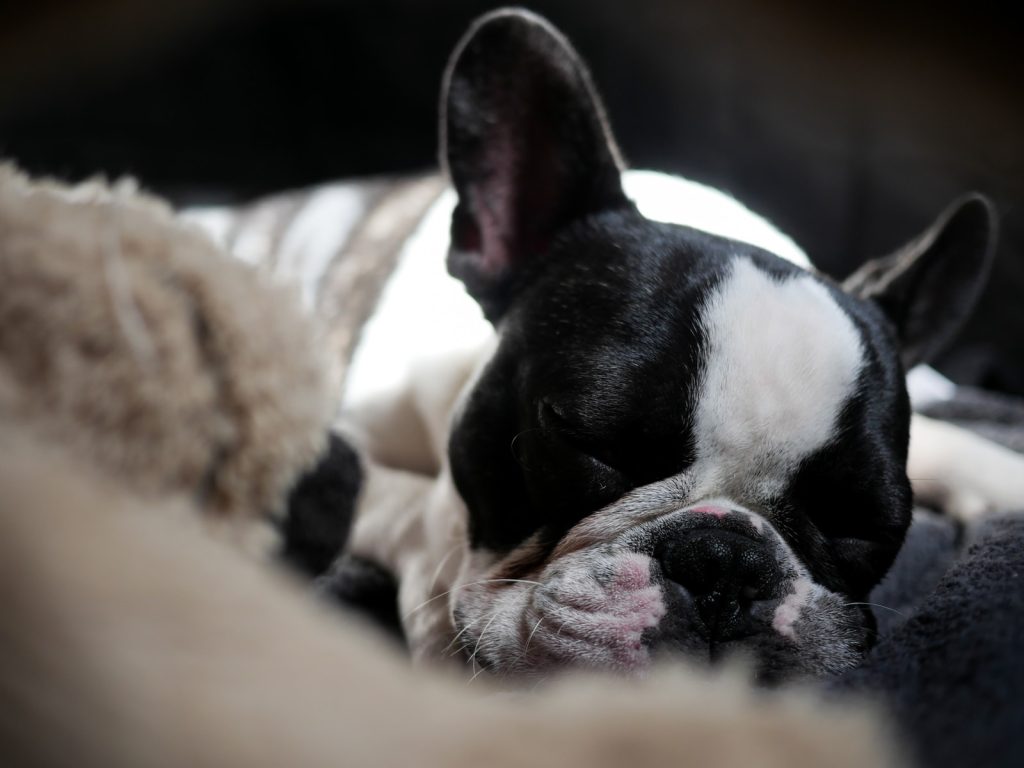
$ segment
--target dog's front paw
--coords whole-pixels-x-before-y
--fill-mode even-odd
[[[917,501],[966,522],[989,513],[1018,511],[1024,513],[1024,456],[954,425],[915,415],[912,424],[908,471]]]
[[[651,662],[643,634],[658,625],[666,611],[661,588],[651,580],[651,561],[648,556],[630,552],[612,553],[603,552],[599,558],[576,557],[546,573],[540,580],[485,580],[465,586],[456,611],[457,643],[467,664],[500,675],[512,674],[541,678],[566,667],[612,670],[640,674]]]
[[[945,513],[958,520],[965,522],[972,521],[989,514],[1000,512],[1019,511],[1024,512],[1024,504],[1018,501],[1017,503],[1000,501],[1008,496],[1005,489],[994,487],[977,488],[973,487],[946,488],[945,499],[942,505],[942,509]]]
[[[547,589],[536,591],[534,602],[536,621],[530,635],[535,634],[534,644],[538,652],[559,664],[634,672],[642,671],[651,660],[642,638],[645,632],[657,626],[666,612],[661,588],[651,581],[649,556],[633,553],[624,553],[608,561],[608,571],[601,580],[589,573],[558,579]],[[531,649],[527,646],[524,655]]]

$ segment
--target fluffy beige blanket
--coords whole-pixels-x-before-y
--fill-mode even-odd
[[[754,692],[737,669],[711,678],[677,666],[661,668],[643,682],[570,677],[542,691],[498,696],[481,681],[469,684],[410,669],[371,630],[323,611],[298,585],[247,551],[257,521],[279,508],[286,487],[317,455],[331,411],[331,375],[317,353],[319,336],[288,294],[227,257],[202,235],[176,219],[165,206],[124,186],[39,184],[5,166],[0,172],[0,600],[0,762],[20,766],[477,766],[890,766],[899,760],[872,710],[826,705],[804,691]]]

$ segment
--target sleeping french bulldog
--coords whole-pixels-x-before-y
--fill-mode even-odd
[[[913,493],[908,475],[908,445],[914,421],[909,467],[918,494],[964,515],[1024,497],[1024,459],[958,430],[911,415],[906,373],[936,353],[971,311],[994,253],[992,207],[978,195],[957,200],[917,239],[887,257],[868,262],[842,285],[815,271],[794,243],[727,196],[685,180],[625,171],[588,72],[565,38],[546,21],[523,10],[501,10],[481,18],[459,43],[445,76],[442,100],[442,158],[455,191],[442,194],[407,241],[354,350],[346,381],[342,429],[365,454],[366,485],[349,547],[397,575],[404,632],[417,659],[456,658],[473,670],[532,679],[572,666],[641,673],[662,653],[708,662],[736,654],[748,657],[762,680],[837,673],[856,664],[874,637],[868,594],[891,566],[910,522]]]

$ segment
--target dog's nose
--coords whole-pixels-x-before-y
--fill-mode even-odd
[[[711,528],[695,530],[661,541],[655,553],[667,579],[684,588],[689,594],[710,639],[721,641],[738,639],[756,632],[751,622],[750,611],[753,602],[773,597],[781,579],[780,568],[766,544],[741,533]]]

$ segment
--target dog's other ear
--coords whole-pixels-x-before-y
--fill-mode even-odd
[[[934,357],[958,330],[973,308],[987,279],[995,249],[996,221],[992,204],[982,195],[972,194],[959,199],[947,208],[929,228],[909,244],[889,256],[869,261],[845,280],[842,287],[851,294],[876,301],[894,325],[901,345],[903,362],[907,370]]]
[[[462,280],[492,321],[502,316],[531,261],[543,252],[560,228],[583,215],[629,204],[621,188],[621,164],[602,107],[586,69],[566,39],[544,19],[521,9],[503,9],[481,17],[460,41],[449,64],[443,85],[441,111],[442,157],[459,197],[452,221],[452,248],[447,262],[450,273]]]

